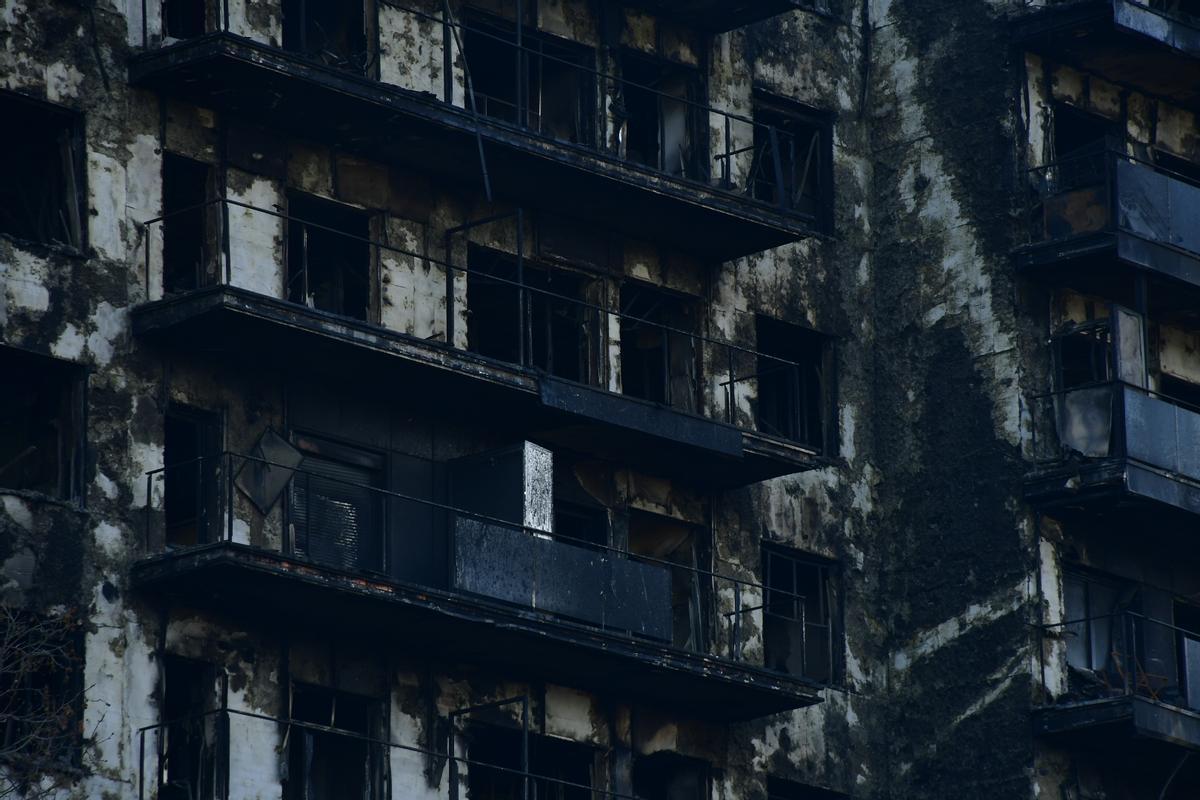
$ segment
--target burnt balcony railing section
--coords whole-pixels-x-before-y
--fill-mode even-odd
[[[1200,632],[1186,629],[1130,611],[1073,620],[1040,626],[1040,667],[1043,686],[1048,687],[1051,672],[1062,675],[1062,666],[1066,666],[1065,684],[1058,696],[1049,698],[1048,705],[1133,696],[1184,709],[1200,710]]]
[[[163,497],[167,480],[212,481],[218,488],[213,506],[196,515],[204,522],[196,538],[174,545],[162,517],[149,502],[145,508],[144,537],[148,555],[174,553],[226,543],[274,553],[356,577],[393,582],[409,571],[398,560],[394,538],[414,533],[404,525],[406,516],[443,520],[422,524],[445,525],[449,575],[426,575],[431,586],[521,604],[507,595],[512,583],[509,558],[537,557],[542,563],[575,570],[564,608],[556,608],[552,585],[546,584],[537,600],[538,610],[630,639],[654,640],[672,647],[672,596],[698,591],[709,631],[689,638],[703,653],[733,662],[761,663],[761,653],[751,647],[745,615],[762,612],[780,614],[805,604],[802,596],[717,572],[528,527],[427,499],[363,484],[262,457],[225,452],[162,467],[146,473],[147,498]],[[261,544],[238,542],[236,531],[249,531],[248,537]],[[487,571],[496,573],[496,591],[489,590]],[[688,584],[681,593],[672,583],[683,580]],[[832,646],[819,649],[832,660]]]
[[[1030,170],[1029,216],[1031,245],[1065,241],[1078,237],[1120,231],[1196,256],[1200,256],[1200,186],[1186,177],[1125,154],[1110,150],[1097,150]]]
[[[471,52],[465,57],[465,107],[471,114],[492,124],[509,126],[562,146],[600,154],[666,177],[702,184],[756,204],[770,206],[819,227],[827,223],[829,199],[826,184],[829,179],[823,131],[787,129],[702,103],[705,76],[696,74],[694,84],[676,77],[636,80],[596,69],[593,58],[576,58],[544,43],[549,38],[523,26],[511,25],[511,31],[455,19],[446,5],[441,13],[432,13],[391,0],[379,0],[375,7],[386,6],[442,27],[442,103],[454,106],[455,92],[453,53],[463,53],[465,36],[505,52],[505,62],[485,75],[471,75]],[[339,66],[338,59],[317,57],[303,49],[285,46],[286,51],[324,66],[364,75],[357,53],[342,59],[353,66]],[[221,0],[205,26],[205,33],[237,33],[231,26],[229,0]],[[143,47],[166,46],[178,39],[167,35],[153,41],[143,0]],[[714,130],[722,132],[719,152],[709,152]],[[643,118],[632,112],[634,104],[652,112]],[[379,33],[379,19],[372,28]]]
[[[615,343],[611,330],[641,331],[659,340],[664,381],[657,395],[645,398],[681,413],[707,418],[788,440],[821,455],[825,446],[825,434],[806,406],[814,377],[813,366],[763,353],[755,349],[621,311],[531,283],[536,267],[524,254],[520,236],[507,272],[468,268],[452,262],[453,238],[481,225],[514,219],[518,230],[524,230],[525,216],[520,210],[477,220],[447,232],[445,260],[277,211],[257,207],[232,199],[217,199],[144,222],[144,279],[147,296],[152,294],[152,252],[153,230],[202,207],[221,208],[220,267],[211,271],[213,285],[235,286],[242,269],[255,266],[240,261],[279,257],[261,253],[241,256],[236,234],[230,230],[231,210],[262,216],[283,225],[283,237],[307,243],[310,233],[321,233],[331,244],[325,251],[337,249],[337,241],[360,255],[362,280],[373,280],[378,297],[384,295],[383,268],[370,269],[387,254],[440,268],[444,273],[445,341],[421,340],[427,346],[455,349],[457,317],[456,283],[463,279],[505,291],[498,304],[512,303],[510,311],[500,310],[510,326],[511,336],[489,332],[487,348],[467,346],[469,352],[605,390],[611,386],[609,351]],[[296,291],[297,286],[311,286],[308,274],[321,269],[304,247],[293,249],[284,268],[285,300],[344,317],[346,305],[324,306],[309,293]],[[703,369],[681,376],[679,361],[703,362],[720,374],[721,408],[700,397]],[[754,415],[739,408],[739,390],[748,385],[775,392],[775,413]],[[555,327],[568,326],[577,341],[566,348]],[[163,287],[167,296],[208,288],[200,284],[175,289]],[[489,295],[489,312],[497,311],[497,294]],[[684,378],[694,385],[694,392],[678,389]],[[350,315],[367,325],[364,315]],[[469,293],[466,305],[475,313]],[[297,228],[305,235],[292,237]]]

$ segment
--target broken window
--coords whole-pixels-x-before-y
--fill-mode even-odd
[[[1114,665],[1111,659],[1114,649],[1121,649],[1123,640],[1123,617],[1118,613],[1129,605],[1130,593],[1121,590],[1117,583],[1080,573],[1067,572],[1063,579],[1065,634],[1068,664],[1076,669],[1104,673]]]
[[[832,203],[831,168],[831,124],[827,116],[781,98],[756,93],[754,112],[754,154],[749,187],[754,198],[821,220],[826,218]]]
[[[767,777],[767,800],[839,800],[848,796],[845,794],[784,779],[773,777]]]
[[[293,552],[320,564],[358,572],[382,572],[384,568],[384,542],[383,497],[378,490],[384,486],[384,457],[379,453],[309,435],[296,436],[295,445],[304,454],[293,480],[289,519]]]
[[[699,405],[699,350],[696,337],[691,333],[698,329],[698,310],[694,301],[658,288],[635,282],[626,282],[621,288],[621,372],[623,393],[690,412],[697,412]]]
[[[1112,341],[1111,330],[1107,320],[1099,320],[1073,326],[1053,338],[1054,359],[1058,369],[1058,390],[1067,390],[1111,380],[1114,373],[1114,366],[1112,362]]]
[[[632,786],[634,796],[645,800],[708,800],[710,793],[710,768],[709,763],[667,751],[661,751],[648,755],[636,756],[632,769]]]
[[[528,733],[528,773],[533,776],[528,779],[528,794],[524,793],[523,733],[520,729],[490,725],[475,724],[466,733],[469,765],[468,782],[468,797],[472,800],[520,800],[527,797],[539,800],[592,800],[593,775],[596,771],[597,751],[590,746],[561,738],[532,733]]]
[[[162,730],[159,797],[163,800],[214,800],[220,796],[218,765],[225,762],[225,753],[221,752],[224,737],[220,735],[222,722],[217,714],[208,713],[220,708],[218,671],[215,666],[202,662],[168,655],[164,660],[162,702],[160,717],[166,724]]]
[[[1058,103],[1054,105],[1052,135],[1055,160],[1060,161],[1091,153],[1099,152],[1117,143],[1118,128],[1113,121],[1101,116],[1089,113],[1065,103]]]
[[[828,340],[817,332],[759,315],[756,319],[757,365],[757,387],[756,426],[760,431],[801,443],[819,450],[824,449],[829,408],[829,383],[832,355]]]
[[[364,75],[372,61],[368,40],[367,25],[370,18],[364,6],[368,0],[282,0],[283,49],[298,53],[328,66]]]
[[[366,800],[382,800],[385,753],[378,742],[382,728],[382,704],[376,699],[308,684],[292,683],[290,699],[290,720],[335,729],[323,730],[289,725],[288,766],[284,789],[284,800],[340,800],[347,798]]]
[[[762,551],[764,584],[764,661],[768,668],[826,683],[833,681],[834,640],[832,608],[834,604],[831,564],[807,557],[795,550],[774,545],[764,545]]]
[[[167,546],[188,546],[212,541],[219,526],[219,512],[217,506],[217,480],[221,443],[219,415],[174,405],[166,414],[164,444],[164,503],[166,542]]]
[[[621,59],[623,81],[619,85],[620,96],[617,103],[618,126],[626,158],[675,176],[704,180],[709,175],[705,116],[699,104],[703,98],[703,83],[699,71],[691,67],[625,51]]]
[[[216,279],[220,215],[218,206],[213,202],[217,196],[215,170],[208,165],[176,154],[165,153],[163,157],[162,179],[163,183],[163,287],[166,294],[188,291],[212,284]]]
[[[703,540],[697,527],[660,515],[635,510],[630,512],[628,531],[628,550],[634,557],[644,556],[671,563],[672,638],[675,647],[702,652],[706,641],[706,619],[703,595],[703,584],[697,571],[706,558]]]
[[[369,243],[370,223],[369,215],[355,208],[298,192],[288,192],[288,299],[316,309],[361,320],[368,320],[371,296],[372,255]]]
[[[14,348],[0,347],[0,375],[4,376],[6,388],[0,395],[0,487],[37,492],[62,499],[77,497],[80,493],[83,443],[83,390],[81,370],[66,362],[36,355]]]
[[[519,274],[516,258],[500,252],[472,246],[470,251],[467,293],[468,301],[468,348],[473,352],[503,361],[531,366],[567,380],[595,383],[599,329],[599,313],[583,304],[590,278],[584,274],[557,268],[547,268],[524,261]]]
[[[83,174],[82,126],[77,115],[44,103],[0,90],[0,118],[6,121],[0,130],[0,173],[5,177],[0,183],[0,233],[35,242],[61,244],[82,250],[84,230],[81,210],[84,197]]]
[[[170,38],[185,39],[199,36],[205,33],[207,29],[207,0],[163,0],[162,12],[165,35]]]
[[[523,126],[559,140],[588,145],[595,142],[596,99],[594,74],[595,54],[590,48],[528,28],[521,29],[521,50],[516,47],[516,24],[493,17],[472,13],[463,32],[463,49],[474,95],[475,107],[481,114]]]

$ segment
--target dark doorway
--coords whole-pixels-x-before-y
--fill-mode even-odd
[[[163,668],[164,692],[160,718],[165,724],[161,776],[162,784],[158,796],[164,800],[213,800],[220,796],[218,765],[223,762],[223,739],[218,715],[208,713],[220,707],[218,672],[215,666],[199,661],[166,655]]]
[[[220,516],[218,509],[218,475],[220,470],[221,424],[219,414],[173,405],[166,414],[164,436],[164,502],[166,545],[173,547],[183,547],[214,541],[219,530]]]
[[[756,323],[758,394],[756,408],[756,425],[759,431],[807,445],[819,451],[824,451],[826,423],[828,412],[828,339],[816,332],[764,316],[757,316]]]
[[[207,0],[163,0],[162,8],[164,31],[166,36],[177,39],[184,39],[196,37],[204,34],[207,29]]]
[[[15,348],[0,347],[0,375],[4,376],[5,391],[0,391],[0,487],[37,492],[62,499],[70,499],[80,494],[84,426],[82,397],[83,371],[71,363],[29,353]]]
[[[589,746],[568,740],[533,733],[529,734],[528,770],[530,774],[528,795],[524,794],[523,735],[519,729],[488,725],[472,725],[466,735],[468,742],[468,757],[473,763],[469,767],[468,794],[469,800],[520,800],[525,797],[541,800],[591,800],[596,751]]]
[[[646,284],[627,282],[621,287],[621,371],[622,393],[694,413],[699,408],[698,343],[692,332],[698,329],[698,312],[693,301]]]
[[[368,243],[370,227],[368,214],[355,208],[299,192],[289,192],[288,197],[288,300],[320,310],[367,321],[370,307],[371,248]]]
[[[216,205],[209,202],[215,199],[214,171],[209,165],[171,153],[164,153],[162,173],[163,188],[163,289],[167,295],[196,289],[215,282],[217,226],[220,215]]]
[[[625,155],[627,159],[665,172],[674,176],[703,180],[709,175],[704,116],[699,105],[703,95],[700,72],[688,66],[656,59],[626,51],[621,59],[623,81],[620,85],[623,103]]]

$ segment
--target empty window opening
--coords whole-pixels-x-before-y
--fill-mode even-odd
[[[801,443],[820,450],[824,448],[826,421],[828,410],[828,340],[816,332],[760,315],[756,318],[757,364],[757,389],[756,424],[760,431]]]
[[[578,504],[556,502],[554,512],[554,535],[574,545],[607,547],[609,543],[608,518],[606,509]]]
[[[383,455],[371,451],[305,434],[296,437],[295,444],[304,455],[293,481],[289,523],[293,550],[297,555],[325,565],[360,572],[382,573],[384,566],[384,509],[381,495],[377,490],[384,486],[385,474]]]
[[[686,757],[672,752],[663,751],[648,755],[635,757],[632,770],[632,786],[634,795],[645,800],[708,800],[710,793],[710,768],[707,762]]]
[[[165,153],[163,159],[163,291],[168,294],[193,290],[214,282],[216,278],[219,208],[211,201],[216,198],[215,171],[209,165],[171,153]]]
[[[1065,573],[1063,582],[1065,626],[1068,664],[1076,669],[1103,672],[1110,668],[1114,647],[1120,649],[1123,633],[1120,611],[1128,606],[1131,596],[1116,583],[1077,573]]]
[[[217,504],[217,479],[221,441],[220,417],[215,414],[175,406],[166,414],[164,437],[164,505],[166,540],[167,546],[189,546],[211,541],[219,526]]]
[[[82,377],[80,369],[65,362],[28,353],[12,348],[0,347],[0,374],[4,374],[6,388],[0,395],[0,487],[37,492],[62,499],[77,497],[81,480],[83,433]]]
[[[698,313],[695,302],[657,288],[629,281],[621,287],[621,372],[623,393],[694,413],[699,408],[699,347],[695,336],[690,333],[698,328]]]
[[[329,731],[293,726],[289,730],[289,758],[284,800],[339,800],[343,798],[382,799],[384,754],[381,745],[366,739],[378,739],[382,727],[380,702],[375,699],[323,687],[294,683],[291,691],[290,718],[295,721],[337,729]]]
[[[185,39],[199,36],[205,33],[207,29],[207,0],[163,0],[163,20],[166,36],[177,39]]]
[[[163,738],[159,797],[165,800],[213,800],[220,796],[218,764],[223,763],[218,715],[207,713],[220,707],[218,674],[214,666],[198,661],[168,655],[164,660],[161,720],[166,723]]]
[[[7,121],[0,131],[0,173],[5,177],[0,183],[0,233],[35,242],[61,244],[80,249],[83,245],[83,223],[81,212],[83,193],[82,127],[76,115],[12,93],[0,91],[0,119]]]
[[[282,5],[283,25],[283,47],[329,66],[362,74],[366,72],[371,62],[366,25],[368,17],[365,13],[364,4],[367,0],[284,0]]]
[[[847,795],[827,789],[812,786],[784,779],[773,777],[767,777],[767,800],[843,800]]]
[[[583,274],[560,269],[547,268],[525,261],[519,275],[515,257],[495,251],[474,247],[470,250],[467,294],[468,300],[468,348],[473,352],[503,361],[531,366],[567,380],[591,383],[596,381],[599,314],[583,304],[590,279]]]
[[[521,49],[516,47],[516,26],[511,22],[473,14],[463,32],[463,46],[477,110],[487,116],[523,126],[559,140],[588,145],[595,142],[596,97],[594,72],[595,56],[590,48],[526,28],[522,30]]]
[[[831,188],[829,184],[830,128],[828,120],[814,111],[804,110],[783,100],[756,95],[754,116],[754,159],[751,167],[750,188],[753,197],[818,219],[824,218],[831,202]]]
[[[587,745],[555,737],[532,733],[528,735],[529,759],[529,793],[524,795],[523,735],[520,729],[489,725],[475,724],[467,731],[468,773],[468,800],[519,800],[526,797],[542,800],[591,800],[597,764],[597,751]]]
[[[628,550],[634,556],[644,556],[672,563],[671,570],[672,640],[676,647],[697,651],[703,650],[706,642],[705,609],[703,594],[703,584],[696,571],[706,560],[707,554],[699,528],[670,518],[636,510],[630,512],[628,532]]]
[[[772,545],[763,547],[762,553],[765,588],[764,607],[764,660],[768,668],[826,683],[833,680],[834,637],[832,608],[834,603],[830,564],[805,557],[797,551]]]
[[[1064,103],[1059,103],[1054,106],[1053,126],[1052,132],[1055,161],[1061,161],[1088,154],[1097,153],[1112,145],[1116,144],[1118,131],[1115,123],[1107,118],[1086,112]]]
[[[699,72],[693,68],[626,52],[622,57],[621,109],[618,115],[624,119],[621,130],[626,158],[676,176],[704,180],[709,175],[703,114],[698,104],[702,98],[702,82]]]
[[[1053,338],[1055,360],[1058,367],[1058,390],[1067,390],[1111,380],[1114,373],[1114,366],[1112,362],[1112,342],[1111,329],[1106,320],[1081,324]]]
[[[371,249],[368,243],[370,224],[369,215],[357,209],[298,192],[289,192],[288,197],[288,300],[321,310],[361,320],[368,319],[370,304]]]

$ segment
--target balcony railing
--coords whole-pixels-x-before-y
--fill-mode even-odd
[[[430,295],[441,295],[443,333],[419,341],[422,346],[441,350],[466,352],[604,392],[668,407],[683,415],[721,422],[796,444],[818,455],[824,451],[827,432],[818,418],[825,410],[812,407],[814,392],[825,402],[825,378],[822,365],[801,363],[634,314],[627,313],[530,283],[525,277],[539,267],[526,256],[519,235],[515,254],[504,254],[507,271],[475,269],[456,263],[455,246],[469,229],[488,224],[514,222],[517,231],[525,231],[525,215],[521,210],[470,223],[446,233],[446,258],[439,259],[392,244],[351,234],[327,225],[229,199],[218,199],[145,222],[143,262],[146,295],[184,295],[217,286],[232,286],[276,291],[282,300],[336,315],[342,306],[323,308],[313,294],[309,275],[322,267],[305,250],[290,255],[291,267],[274,248],[262,249],[263,230],[284,241],[299,228],[297,240],[307,242],[313,233],[328,237],[341,254],[359,252],[356,272],[375,284],[372,291],[382,298],[388,262],[402,259],[418,265]],[[162,259],[153,244],[170,236],[164,229],[172,219],[206,209],[220,217],[221,236],[195,253],[191,263],[204,266],[181,287],[161,286],[156,264]],[[655,375],[656,388],[638,395],[624,393],[613,365],[624,337],[655,344],[661,356],[661,371]],[[490,290],[490,314],[506,303],[508,334],[493,329],[475,342],[464,328],[468,315],[485,305],[471,297],[471,285]],[[750,396],[757,393],[759,403],[771,391],[774,412],[752,411]],[[563,323],[568,327],[567,344],[553,341],[552,327]],[[356,323],[376,328],[365,320],[366,310]]]
[[[730,662],[762,665],[762,648],[750,647],[752,631],[762,631],[762,614],[770,609],[805,607],[802,596],[692,565],[552,533],[431,500],[304,469],[302,460],[289,463],[227,452],[161,467],[146,474],[147,497],[191,496],[202,500],[185,515],[193,522],[184,538],[174,535],[164,514],[149,503],[145,510],[145,544],[147,555],[179,554],[224,543],[238,545],[355,578],[430,589],[531,610],[630,640],[647,641],[699,652]],[[443,572],[433,559],[416,568],[406,558],[405,542],[434,541],[434,549],[447,554]],[[811,649],[830,663],[810,666],[824,675],[833,675],[832,627],[823,628],[827,641]],[[166,492],[167,481],[192,483],[191,493]],[[680,615],[672,605],[690,597],[687,613]],[[697,628],[678,629],[681,616]]]

